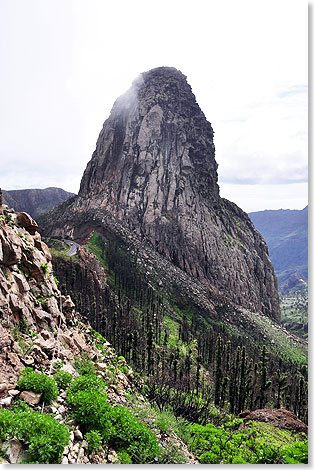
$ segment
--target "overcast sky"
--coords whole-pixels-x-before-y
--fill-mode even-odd
[[[221,195],[231,200],[248,212],[266,209],[301,209],[307,205],[307,18],[308,3],[302,0],[236,0],[131,0],[0,0],[0,157],[1,161],[0,186],[4,189],[41,188],[55,186],[77,193],[82,174],[95,148],[97,137],[117,97],[126,91],[139,73],[163,65],[176,67],[186,75],[198,102],[214,129]]]

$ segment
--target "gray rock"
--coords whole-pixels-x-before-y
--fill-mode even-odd
[[[22,442],[17,439],[11,439],[0,444],[0,449],[4,452],[8,459],[11,464],[18,464],[22,462],[25,462],[30,460],[26,453],[26,451],[22,443]]]
[[[74,430],[74,434],[75,438],[79,440],[83,440],[83,436],[80,430],[79,429],[75,429],[77,430]]]
[[[32,405],[36,405],[40,402],[42,395],[42,393],[37,393],[29,391],[24,391],[20,393],[20,398],[24,400],[27,404]]]
[[[0,393],[7,391],[8,387],[9,386],[5,383],[0,383]]]
[[[0,404],[2,407],[6,407],[10,406],[12,402],[12,398],[14,397],[10,396],[5,398],[4,398],[0,400]]]

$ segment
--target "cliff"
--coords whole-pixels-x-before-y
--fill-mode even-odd
[[[131,88],[115,102],[109,118],[105,122],[99,136],[94,154],[83,175],[79,195],[70,201],[60,206],[41,221],[45,235],[80,238],[94,228],[105,233],[108,229],[106,221],[109,217],[122,225],[136,237],[181,270],[211,289],[219,292],[226,300],[240,306],[264,313],[279,322],[280,315],[276,279],[265,242],[246,214],[234,204],[220,197],[212,127],[199,107],[185,76],[175,68],[161,67],[142,74],[134,82]]]

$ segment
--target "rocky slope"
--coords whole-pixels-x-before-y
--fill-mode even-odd
[[[106,380],[106,392],[109,402],[114,408],[117,404],[130,406],[127,397],[135,393],[137,406],[148,406],[140,391],[132,371],[123,358],[118,358],[108,342],[91,330],[90,326],[83,322],[70,297],[62,295],[57,286],[58,282],[52,273],[51,255],[47,246],[42,240],[37,230],[37,224],[27,213],[4,209],[0,204],[0,437],[8,423],[2,419],[1,410],[11,410],[23,400],[30,408],[29,412],[44,411],[69,430],[69,441],[59,459],[62,464],[119,463],[119,458],[113,448],[108,447],[92,452],[79,427],[71,415],[65,392],[59,391],[58,397],[52,402],[43,402],[42,393],[26,392],[17,385],[20,372],[30,366],[36,371],[45,372],[50,378],[57,369],[57,364],[74,378],[80,375],[73,366],[74,362],[88,363],[101,379]],[[1,452],[7,454],[4,463],[18,463],[29,459],[28,448],[23,439],[13,439],[0,442]],[[175,446],[182,461],[188,463],[198,463],[185,445],[173,432],[165,441],[163,436],[163,448]],[[88,260],[82,255],[87,264],[92,263],[92,256]],[[159,430],[155,429],[158,438]]]
[[[24,211],[30,214],[35,219],[44,213],[48,211],[58,204],[75,195],[60,188],[49,187],[45,189],[28,189],[3,191],[3,199],[5,204],[17,211]]]
[[[104,234],[120,223],[141,243],[145,243],[182,272],[199,281],[211,291],[219,292],[227,301],[254,311],[260,311],[279,322],[279,304],[276,279],[265,242],[245,213],[234,204],[220,197],[217,181],[217,166],[213,141],[213,130],[197,103],[185,76],[175,68],[161,67],[142,74],[133,84],[129,91],[117,100],[99,136],[95,151],[83,175],[79,195],[55,209],[40,221],[46,235],[75,238],[82,241],[85,235],[95,229]],[[109,219],[114,221],[109,227],[107,223]]]

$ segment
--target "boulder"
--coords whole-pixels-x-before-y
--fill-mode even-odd
[[[19,464],[22,462],[26,462],[30,460],[28,456],[24,447],[23,443],[17,439],[13,439],[3,442],[0,446],[1,450],[4,452],[8,459],[11,464]]]
[[[16,213],[16,224],[20,226],[20,227],[24,227],[31,235],[35,235],[36,232],[38,228],[38,225],[36,221],[28,214],[24,212],[20,212]]]
[[[37,393],[29,391],[24,391],[20,394],[20,398],[24,400],[28,405],[37,405],[40,401],[42,397],[42,393]]]

